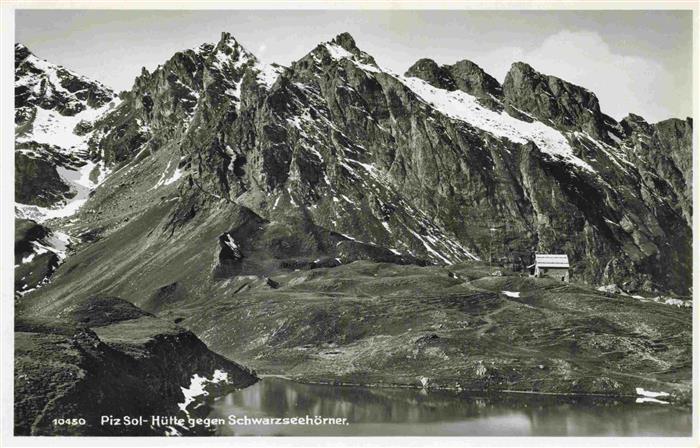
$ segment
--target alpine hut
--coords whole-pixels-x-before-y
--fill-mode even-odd
[[[569,282],[570,275],[569,274],[570,266],[567,254],[535,254],[534,273],[534,277],[550,277],[565,282]]]

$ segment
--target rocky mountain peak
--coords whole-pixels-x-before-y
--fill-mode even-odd
[[[408,69],[404,76],[416,77],[422,79],[435,87],[450,91],[459,90],[478,97],[487,97],[491,96],[498,97],[502,96],[502,90],[498,81],[473,62],[465,59],[457,62],[452,65],[445,65],[439,66],[433,59],[424,58],[419,60]]]
[[[427,58],[422,58],[417,61],[405,72],[405,76],[419,78],[427,82],[435,87],[451,91],[455,90],[457,87],[448,69],[444,66],[439,66],[434,60]]]
[[[219,41],[215,43],[204,43],[196,47],[177,52],[170,58],[151,72],[144,67],[135,81],[133,90],[138,90],[160,79],[172,85],[181,84],[188,89],[195,92],[203,87],[202,78],[205,67],[218,71],[239,68],[247,63],[256,61],[255,56],[246,49],[228,32],[222,32]]]
[[[533,78],[540,74],[532,66],[525,62],[517,61],[512,63],[510,68],[507,74],[512,74],[512,76],[520,76],[526,78]]]
[[[502,95],[502,89],[500,83],[493,77],[484,71],[480,66],[473,62],[465,59],[457,62],[450,67],[450,71],[459,89],[469,93],[480,95],[485,95],[490,94],[499,97]]]
[[[16,43],[15,46],[15,65],[17,66],[20,62],[28,57],[31,53],[28,48],[24,45],[20,43]]]
[[[641,123],[648,124],[646,120],[641,116],[636,114],[630,113],[626,115],[626,117],[622,119],[622,121],[630,123]]]
[[[213,53],[221,52],[227,56],[235,58],[241,56],[247,58],[254,58],[254,56],[248,51],[228,32],[222,32],[220,40],[214,47]]]
[[[119,101],[115,96],[114,92],[99,82],[77,74],[65,68],[37,57],[24,45],[16,44],[15,52],[15,197],[18,216],[26,216],[36,220],[65,216],[86,200],[89,190],[102,179],[105,168],[87,157],[87,141],[92,133],[92,125],[97,118],[105,113]]]
[[[48,62],[36,56],[25,46],[21,44],[15,44],[15,80],[16,114],[20,111],[23,116],[27,112],[26,108],[39,106],[46,110],[55,110],[62,115],[73,116],[89,108],[98,108],[111,101],[114,97],[114,93],[100,82],[86,78],[62,67]]]
[[[649,123],[642,117],[633,113],[629,113],[626,117],[622,119],[620,123],[623,127],[627,128],[636,129],[644,128],[649,126]]]
[[[224,31],[222,31],[221,34],[220,38],[220,42],[232,42],[236,44],[238,44],[237,43],[236,39],[232,36],[230,32]]]
[[[357,62],[371,66],[369,70],[373,71],[378,68],[373,57],[359,48],[356,44],[354,39],[349,33],[345,32],[338,35],[330,41],[321,45],[330,55],[333,60],[340,60],[344,58]]]
[[[537,71],[527,63],[517,62],[512,65],[505,78],[503,85],[504,96],[507,104],[517,110],[531,115],[543,121],[568,130],[579,130],[601,139],[607,138],[604,124],[605,118],[601,112],[598,99],[594,93],[586,89],[563,80],[557,77],[543,74]]]
[[[320,71],[324,71],[329,65],[344,64],[348,61],[353,64],[366,71],[375,72],[382,71],[377,65],[373,57],[356,46],[355,39],[348,33],[341,33],[331,40],[322,43],[318,45],[310,52],[300,59],[294,62],[290,68],[303,72],[314,73]]]
[[[332,44],[335,44],[352,53],[359,51],[358,46],[357,48],[354,38],[348,32],[344,32],[339,34],[329,42]]]

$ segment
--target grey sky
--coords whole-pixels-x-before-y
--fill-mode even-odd
[[[673,116],[692,116],[692,11],[359,11],[328,10],[260,11],[230,10],[171,11],[125,10],[17,10],[16,15],[16,40],[25,44],[39,56],[101,81],[117,90],[128,90],[143,65],[151,70],[179,50],[218,40],[222,31],[229,31],[243,45],[264,61],[286,65],[301,57],[318,44],[344,31],[351,32],[360,48],[373,55],[380,65],[402,74],[418,58],[429,57],[440,63],[452,63],[461,59],[471,59],[501,81],[513,61],[522,60],[544,73],[555,75],[588,88],[598,95],[603,110],[619,120],[632,111],[653,122]]]

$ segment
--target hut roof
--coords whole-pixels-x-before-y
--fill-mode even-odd
[[[570,268],[568,257],[566,254],[535,254],[535,264],[540,267],[566,268]]]

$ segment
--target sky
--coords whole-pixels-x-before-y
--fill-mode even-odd
[[[25,44],[38,56],[100,81],[118,91],[129,89],[142,67],[152,70],[178,51],[219,40],[221,32],[228,31],[245,47],[264,62],[286,65],[302,57],[316,46],[342,32],[350,32],[361,49],[372,55],[380,66],[401,74],[418,59],[428,57],[441,64],[450,64],[466,58],[476,63],[501,82],[514,61],[526,62],[542,73],[557,76],[595,92],[604,112],[619,120],[629,113],[639,114],[652,123],[671,117],[685,118],[692,115],[692,11],[492,11],[460,10],[445,11],[291,10],[200,10],[196,11],[114,10],[17,10],[15,18],[16,41]]]

